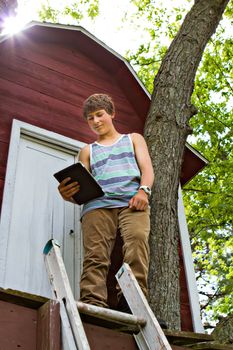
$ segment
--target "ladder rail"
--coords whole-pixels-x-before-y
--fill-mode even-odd
[[[78,350],[90,350],[90,348],[83,326],[74,298],[64,264],[63,259],[61,255],[59,243],[51,239],[45,246],[44,251],[45,262],[50,282],[53,288],[53,292],[55,296],[60,303],[64,305],[71,327],[74,339]]]
[[[149,348],[149,350],[172,350],[165,335],[162,330],[146,299],[139,285],[128,264],[124,263],[116,275],[117,280],[120,286],[124,296],[130,308],[135,315],[139,315],[146,319],[146,325],[143,327],[141,327],[141,331],[139,337],[136,334],[135,338],[138,344],[139,348],[141,343],[141,349],[147,349],[147,345]],[[143,337],[145,342],[143,343]]]
[[[61,334],[63,342],[63,350],[77,350],[77,347],[75,342],[70,324],[67,313],[65,307],[63,303],[60,303],[60,315],[62,328],[61,326]]]

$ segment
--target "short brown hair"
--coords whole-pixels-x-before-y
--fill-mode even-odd
[[[87,119],[88,114],[92,112],[94,112],[99,109],[104,109],[108,114],[113,115],[115,111],[115,108],[114,103],[112,99],[109,95],[105,94],[97,94],[97,93],[90,96],[84,101],[83,108],[83,114],[85,119]]]

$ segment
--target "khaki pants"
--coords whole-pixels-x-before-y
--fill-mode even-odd
[[[147,280],[149,260],[149,248],[148,241],[150,229],[150,211],[149,207],[146,211],[134,211],[126,207],[121,208],[114,208],[110,209],[102,208],[93,210],[84,215],[82,219],[82,224],[84,251],[84,257],[83,270],[80,287],[80,298],[83,302],[100,306],[107,307],[107,292],[106,281],[110,263],[110,256],[113,249],[118,228],[119,229],[123,240],[123,258],[124,262],[128,263],[145,295],[147,296]]]

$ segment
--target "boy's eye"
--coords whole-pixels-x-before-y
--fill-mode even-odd
[[[94,113],[94,115],[91,114],[87,116],[87,120],[90,121],[94,119],[94,117],[98,117],[98,118],[103,116],[104,115],[104,111],[101,111]]]

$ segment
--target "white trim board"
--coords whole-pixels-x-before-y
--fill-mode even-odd
[[[11,133],[10,144],[6,172],[5,183],[3,195],[0,226],[0,250],[2,250],[0,261],[0,286],[3,286],[5,268],[7,248],[11,219],[11,213],[13,201],[15,181],[18,153],[19,152],[20,138],[24,135],[29,136],[39,141],[48,143],[56,148],[61,148],[61,147],[69,153],[73,154],[77,154],[81,148],[85,146],[85,143],[71,139],[62,135],[40,128],[30,124],[14,119],[13,121]]]
[[[182,196],[181,186],[179,186],[178,197],[178,219],[182,252],[187,282],[187,286],[190,304],[194,332],[204,333],[204,328],[201,321],[199,299],[195,274],[194,266],[193,261],[191,247],[190,239],[187,225],[184,207]]]

